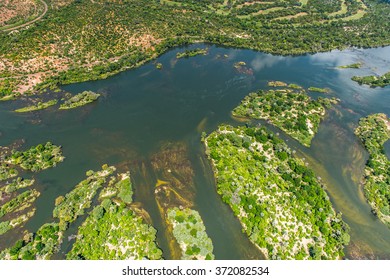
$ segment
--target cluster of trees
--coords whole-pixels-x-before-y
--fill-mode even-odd
[[[58,197],[55,202],[56,205],[53,211],[53,217],[60,220],[59,224],[62,230],[67,230],[68,224],[73,222],[80,216],[84,214],[84,210],[91,207],[92,200],[96,193],[98,189],[102,188],[104,183],[106,182],[107,177],[115,171],[115,167],[109,166],[104,165],[102,171],[95,172],[91,170],[86,173],[87,179],[82,181],[70,192],[63,196]]]
[[[7,202],[0,207],[0,218],[6,215],[7,214],[18,211],[26,208],[30,206],[32,202],[34,202],[36,199],[40,194],[38,191],[34,190],[28,190],[24,192],[23,192],[13,199]]]
[[[182,255],[180,259],[189,260],[187,259],[208,260],[214,259],[212,241],[208,236],[204,225],[202,219],[197,211],[188,208],[180,209],[176,207],[168,209],[167,214],[167,221],[173,228],[173,234],[177,242],[180,246]]]
[[[114,166],[103,165],[101,171],[95,172],[91,170],[86,173],[87,178],[76,185],[74,189],[64,196],[58,197],[55,202],[56,205],[53,212],[53,217],[56,221],[44,224],[36,233],[29,233],[11,247],[0,252],[0,259],[50,259],[53,254],[57,252],[68,229],[68,225],[84,214],[84,211],[90,207],[98,189],[104,188],[99,196],[101,203],[92,209],[84,223],[80,226],[76,242],[66,258],[70,259],[161,259],[162,253],[156,242],[156,230],[151,226],[143,221],[142,217],[129,205],[132,201],[132,194],[130,173],[118,174],[113,174],[116,170]],[[8,230],[10,223],[0,223],[0,232]]]
[[[102,190],[99,196],[101,203],[93,208],[86,220],[79,228],[76,241],[71,250],[67,255],[67,259],[102,259],[106,260],[110,259],[114,260],[123,259],[150,259],[157,260],[162,258],[162,251],[157,247],[156,240],[156,230],[150,225],[144,222],[142,218],[126,205],[131,204],[133,191],[131,185],[130,173],[128,172],[111,178],[107,187]]]
[[[336,259],[343,255],[343,247],[349,242],[348,227],[334,211],[321,183],[312,170],[306,167],[303,161],[294,157],[292,152],[282,140],[265,128],[220,126],[217,131],[213,132],[205,139],[206,151],[212,161],[217,182],[217,191],[238,217],[251,241],[267,252],[269,258],[276,259]]]
[[[373,87],[384,87],[390,85],[390,72],[388,72],[381,76],[361,76],[363,77],[358,76],[354,76],[351,78],[352,80],[358,82],[361,86],[361,84],[365,84],[370,86]]]
[[[186,58],[193,57],[199,55],[206,55],[208,52],[207,48],[203,49],[199,48],[195,48],[195,49],[186,50],[183,52],[179,52],[176,54],[176,58],[180,59],[181,58]]]
[[[297,85],[288,85],[282,82],[271,82],[269,86],[279,86],[277,87],[288,86],[283,89],[265,91],[261,90],[255,93],[251,93],[245,97],[239,106],[235,108],[232,112],[234,116],[269,120],[281,129],[304,145],[309,146],[318,129],[321,120],[325,114],[325,107],[329,107],[334,101],[323,98],[316,100],[311,99],[301,87]],[[309,88],[313,90],[318,88]]]
[[[47,223],[40,227],[35,234],[29,233],[22,239],[18,240],[12,247],[4,250],[0,254],[0,259],[15,260],[19,259],[22,260],[49,259],[51,255],[55,253],[58,249],[62,235],[58,223]]]
[[[126,207],[123,203],[118,206],[109,199],[105,199],[101,204],[97,206],[92,210],[91,214],[79,228],[78,237],[74,245],[71,250],[67,255],[67,259],[110,260],[133,259],[141,260],[146,259],[157,260],[162,258],[162,252],[157,246],[155,240],[157,231],[151,226],[143,222],[142,218]]]
[[[375,214],[386,224],[390,227],[390,161],[384,151],[384,144],[390,137],[390,119],[384,114],[373,114],[361,119],[355,133],[359,137],[369,154],[369,158],[366,164],[365,170],[365,174],[363,182],[365,195]]]
[[[22,113],[26,112],[30,112],[34,111],[41,110],[48,108],[48,107],[56,105],[58,102],[59,101],[54,99],[46,102],[38,102],[38,103],[34,105],[21,108],[15,110],[15,112]]]
[[[72,109],[78,107],[80,107],[92,102],[96,101],[100,96],[100,94],[92,92],[93,91],[84,91],[80,93],[73,96],[60,105],[59,109],[63,110],[66,109]]]
[[[62,152],[61,146],[57,146],[52,144],[50,141],[45,144],[41,144],[32,147],[28,150],[22,151],[13,150],[11,155],[5,159],[6,163],[19,166],[24,169],[29,170],[36,172],[49,168],[56,166],[56,164],[63,161],[64,159]]]

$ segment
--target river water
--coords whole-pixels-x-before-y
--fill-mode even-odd
[[[248,92],[266,88],[268,80],[279,80],[304,86],[328,87],[333,91],[328,95],[340,98],[342,102],[328,113],[312,143],[312,147],[307,149],[274,127],[300,157],[304,157],[326,184],[328,193],[336,211],[341,211],[345,220],[351,227],[351,245],[345,249],[347,258],[390,258],[390,230],[371,213],[359,183],[368,155],[353,133],[360,117],[373,113],[383,112],[390,116],[390,87],[373,89],[357,84],[349,79],[354,75],[382,74],[390,70],[390,47],[360,50],[356,49],[301,56],[276,56],[247,50],[227,49],[214,46],[198,45],[190,47],[209,47],[209,55],[177,60],[174,55],[185,48],[175,49],[159,57],[157,61],[163,64],[163,70],[157,70],[152,62],[137,69],[124,72],[105,80],[75,84],[63,87],[65,91],[75,93],[90,89],[103,94],[97,102],[75,110],[59,111],[52,108],[36,113],[18,114],[11,112],[22,105],[23,101],[0,103],[0,145],[7,145],[18,139],[26,139],[25,147],[48,141],[62,146],[66,160],[55,168],[31,175],[37,179],[36,188],[42,192],[36,203],[37,213],[24,227],[35,232],[44,222],[50,222],[55,198],[68,192],[85,177],[85,171],[91,169],[96,170],[105,163],[131,170],[135,197],[150,214],[153,224],[158,230],[158,242],[167,259],[171,258],[164,224],[154,198],[154,190],[157,179],[164,180],[151,166],[150,161],[168,143],[186,145],[186,155],[194,171],[193,183],[196,191],[193,208],[199,211],[214,245],[214,252],[217,259],[262,259],[262,255],[241,231],[241,227],[228,206],[223,203],[215,190],[214,178],[200,141],[201,131],[209,133],[222,123],[238,124],[230,117],[230,112]],[[23,234],[19,231],[3,235],[0,241],[1,248],[13,242]],[[249,71],[240,74],[232,65],[239,61],[244,61]],[[336,66],[349,64],[363,62],[362,69],[337,69]],[[72,244],[66,241],[56,258],[61,258]],[[76,232],[76,226],[82,222],[81,218],[77,223],[71,227],[70,233]],[[389,156],[390,144],[386,143],[386,151]]]

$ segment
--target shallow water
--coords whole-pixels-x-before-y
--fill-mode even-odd
[[[257,52],[209,46],[209,55],[177,60],[174,55],[183,49],[173,50],[156,59],[164,65],[162,70],[156,70],[152,62],[137,69],[124,72],[105,80],[68,85],[62,89],[74,93],[89,89],[104,94],[97,102],[75,110],[57,111],[52,108],[38,113],[16,114],[11,111],[22,105],[21,101],[0,103],[0,145],[6,145],[17,139],[26,139],[25,147],[48,141],[62,145],[66,160],[55,168],[36,174],[37,187],[42,193],[37,202],[37,213],[25,227],[30,230],[37,230],[42,223],[50,221],[55,198],[71,190],[84,176],[88,169],[98,170],[103,163],[115,165],[132,172],[135,201],[139,201],[150,214],[153,224],[158,230],[158,241],[165,258],[171,258],[164,224],[154,198],[155,180],[160,179],[150,164],[151,159],[167,143],[185,143],[194,174],[195,195],[194,208],[199,211],[204,221],[207,231],[213,242],[217,259],[255,259],[263,257],[242,232],[238,221],[216,192],[211,168],[205,157],[200,137],[202,131],[209,133],[222,123],[238,124],[230,117],[230,112],[248,92],[265,88],[268,80],[279,80],[306,86],[329,87],[333,92],[328,95],[340,98],[342,102],[329,112],[310,148],[306,148],[276,129],[298,155],[305,158],[327,185],[327,190],[336,210],[342,212],[345,220],[351,227],[351,245],[346,250],[347,257],[354,257],[357,249],[363,257],[390,258],[390,230],[372,215],[359,184],[367,154],[353,132],[360,117],[380,111],[390,115],[390,87],[374,89],[359,85],[349,79],[352,75],[382,74],[390,69],[390,47],[373,49],[337,51],[312,55],[289,57],[274,56]],[[245,61],[253,71],[253,75],[238,73],[233,64],[238,61]],[[1,249],[22,235],[9,233],[0,239]],[[360,69],[338,69],[334,67],[362,61],[365,65]],[[65,242],[61,251],[67,252],[71,243]],[[390,150],[388,141],[386,151]],[[229,58],[222,58],[225,53]]]

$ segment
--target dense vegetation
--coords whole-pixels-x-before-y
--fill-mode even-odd
[[[65,197],[61,196],[56,199],[55,207],[53,211],[53,217],[60,220],[59,224],[62,231],[67,228],[68,224],[74,222],[77,218],[79,216],[83,215],[85,209],[90,208],[92,200],[96,193],[98,189],[102,188],[104,183],[106,182],[106,178],[114,172],[115,168],[111,166],[104,165],[101,171],[95,172],[91,170],[86,173],[87,179],[84,180],[77,184],[73,190],[65,195]]]
[[[349,243],[348,227],[342,220],[340,214],[336,214],[321,183],[312,170],[308,169],[302,160],[298,159],[282,140],[264,127],[255,128],[220,126],[217,130],[205,138],[206,152],[212,163],[216,179],[217,190],[225,203],[229,204],[235,214],[243,224],[243,229],[250,239],[256,245],[271,259],[336,259],[343,256],[343,246]]]
[[[41,144],[32,147],[28,150],[22,152],[15,150],[12,151],[12,155],[6,158],[5,161],[6,163],[14,165],[19,165],[22,169],[30,170],[35,172],[56,166],[56,164],[63,161],[62,151],[60,146],[56,146],[49,142],[48,141],[45,145]]]
[[[316,100],[311,99],[302,88],[295,84],[289,85],[282,82],[272,82],[270,86],[278,87],[287,86],[287,88],[265,91],[261,90],[256,93],[251,93],[243,99],[240,105],[233,110],[232,115],[238,117],[245,117],[268,120],[275,125],[306,146],[310,146],[311,141],[318,130],[321,119],[325,116],[325,108],[331,106],[331,103],[338,102],[334,99],[319,98]]]
[[[386,224],[390,227],[390,161],[384,151],[384,143],[390,139],[390,119],[384,114],[374,114],[359,120],[359,125],[355,132],[362,142],[369,154],[369,158],[366,164],[364,178],[363,182],[365,195],[375,214]]]
[[[204,225],[202,219],[197,211],[188,208],[182,209],[176,208],[170,208],[167,213],[167,220],[173,228],[173,235],[177,241],[181,249],[181,259],[188,260],[188,259],[205,260],[209,260],[214,259],[212,241],[208,236]]]
[[[384,87],[388,85],[390,85],[390,72],[388,72],[381,76],[361,76],[363,77],[358,76],[354,76],[353,75],[352,80],[357,82],[360,84],[364,84],[368,85],[372,87]]]
[[[104,188],[100,196],[103,200],[100,204],[93,209],[84,223],[80,226],[75,244],[67,256],[68,259],[100,259],[107,260],[136,259],[161,259],[162,252],[157,246],[155,241],[156,237],[156,230],[151,226],[143,222],[142,218],[134,211],[125,205],[132,202],[132,190],[129,174],[120,174],[116,182],[111,180],[108,188]]]
[[[14,167],[14,165],[19,166],[22,168],[34,171],[38,171],[55,166],[55,164],[63,160],[61,153],[61,149],[48,142],[45,146],[41,144],[26,151],[19,152],[15,148],[19,145],[11,145],[15,147],[0,147],[0,236],[15,228],[20,227],[30,219],[35,214],[36,208],[32,205],[40,194],[37,190],[30,188],[35,182],[35,179],[26,179],[19,177],[9,180],[18,175],[18,171]],[[21,193],[18,191],[25,188],[29,189]]]
[[[51,106],[52,106],[56,105],[58,101],[56,100],[49,100],[51,101],[43,102],[39,102],[35,105],[25,107],[17,109],[14,111],[20,113],[29,112],[46,109],[47,108]]]
[[[193,57],[199,55],[205,55],[209,52],[208,51],[207,49],[195,48],[197,49],[187,50],[183,51],[185,52],[179,52],[176,54],[176,58],[186,58]]]
[[[156,229],[144,222],[142,216],[142,209],[130,207],[132,200],[132,193],[130,177],[128,173],[114,175],[116,168],[112,166],[103,165],[101,171],[86,171],[87,179],[82,181],[69,193],[56,199],[53,214],[54,221],[43,225],[36,233],[27,233],[22,240],[17,241],[14,246],[0,252],[0,259],[48,259],[59,250],[63,239],[67,231],[69,224],[74,222],[78,218],[83,215],[86,209],[90,208],[98,189],[103,189],[99,196],[101,204],[93,208],[85,222],[80,227],[76,242],[68,255],[68,259],[161,259],[162,251],[156,246]],[[37,191],[30,191],[3,205],[0,209],[0,214],[23,207],[23,203],[31,203],[31,195]],[[20,220],[31,214],[29,211],[25,216],[21,217],[17,220],[8,221],[0,224],[0,235]],[[22,203],[15,203],[21,201]]]
[[[61,104],[59,109],[71,109],[82,106],[95,101],[100,97],[100,94],[95,93],[91,91],[84,91],[72,97],[67,100],[62,104]]]
[[[277,54],[298,54],[312,52],[326,51],[337,48],[379,46],[390,43],[390,5],[386,2],[373,0],[337,0],[324,2],[316,0],[305,1],[285,0],[264,2],[236,0],[229,1],[219,0],[206,0],[202,1],[182,0],[173,1],[157,0],[92,1],[88,0],[66,1],[67,5],[60,6],[57,0],[50,0],[51,7],[43,19],[33,24],[28,28],[13,32],[0,32],[0,58],[3,63],[0,67],[0,97],[13,95],[17,92],[29,92],[38,89],[82,81],[100,79],[141,64],[156,57],[172,47],[200,41],[236,47],[249,48]]]

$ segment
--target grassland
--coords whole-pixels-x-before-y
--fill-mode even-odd
[[[44,18],[17,31],[0,33],[0,98],[14,98],[22,93],[33,92],[71,83],[89,80],[103,79],[124,70],[138,66],[158,56],[172,47],[200,41],[235,47],[248,48],[278,54],[296,54],[325,51],[352,46],[363,47],[386,45],[390,43],[390,5],[372,0],[363,1],[357,0],[338,0],[327,3],[318,0],[306,1],[283,0],[279,1],[229,1],[215,0],[193,1],[189,0],[165,1],[91,1],[87,0],[75,1],[63,1],[51,0],[50,7]]]
[[[384,143],[390,139],[390,119],[384,114],[374,114],[364,118],[360,119],[359,124],[354,133],[359,137],[369,154],[369,158],[366,164],[364,175],[362,182],[364,187],[364,192],[369,204],[372,208],[373,213],[377,215],[379,219],[390,227],[390,162],[384,151]]]
[[[349,243],[348,227],[342,220],[340,215],[335,213],[322,184],[312,170],[308,169],[302,160],[298,159],[282,140],[265,128],[220,126],[217,130],[205,138],[206,153],[211,161],[216,179],[217,191],[221,196],[223,201],[229,205],[240,221],[245,232],[253,243],[270,259],[337,259],[343,256],[343,246]]]

